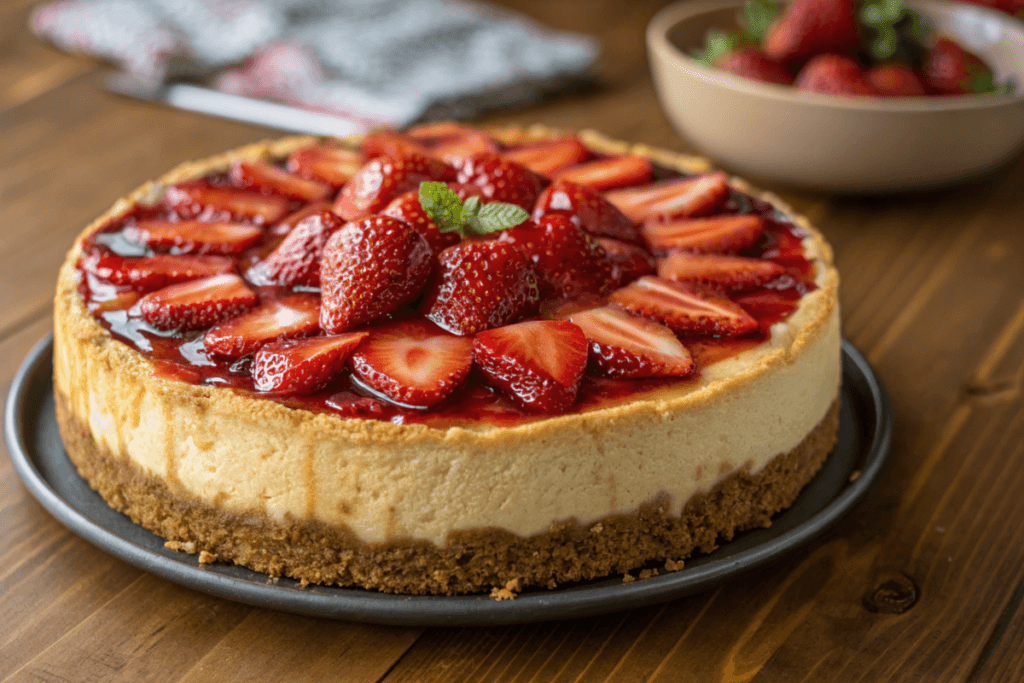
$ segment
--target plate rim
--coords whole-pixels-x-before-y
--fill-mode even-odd
[[[38,469],[29,451],[25,423],[31,409],[26,397],[37,383],[47,382],[52,393],[52,371],[45,379],[38,376],[47,362],[52,363],[52,333],[39,340],[23,361],[10,387],[5,413],[5,438],[15,471],[38,502],[69,530],[103,550],[140,569],[201,592],[242,603],[304,615],[392,625],[443,626],[504,625],[590,616],[662,602],[703,591],[728,579],[782,558],[830,529],[864,497],[884,467],[890,451],[894,423],[891,404],[883,386],[863,355],[847,339],[842,339],[843,394],[848,375],[861,380],[868,390],[866,398],[874,418],[874,433],[862,450],[863,466],[858,477],[809,518],[764,543],[699,566],[627,584],[585,585],[519,595],[515,600],[495,601],[486,595],[452,596],[386,594],[363,589],[332,586],[298,587],[297,582],[284,578],[270,584],[264,575],[243,569],[264,578],[258,581],[222,573],[199,566],[195,556],[169,557],[126,539],[79,510],[56,491]]]

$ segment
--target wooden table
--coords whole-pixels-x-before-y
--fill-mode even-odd
[[[41,508],[20,483],[7,456],[0,461],[0,680],[19,681],[512,681],[1024,681],[1024,293],[1024,163],[1024,158],[971,186],[913,196],[851,199],[783,191],[783,196],[818,224],[834,246],[841,276],[844,334],[868,357],[889,389],[897,418],[891,463],[869,495],[838,528],[785,561],[706,594],[599,618],[501,628],[467,629],[382,627],[291,616],[211,598],[134,569],[72,535]],[[7,0],[0,8],[0,379],[6,387],[29,348],[51,329],[51,295],[58,267],[75,234],[118,196],[177,163],[271,135],[272,131],[123,100],[104,93],[100,66],[50,50],[26,33],[30,0]],[[641,36],[657,2],[506,0],[550,25],[590,32],[605,41],[600,87],[487,118],[484,123],[541,123],[566,127],[592,126],[615,137],[686,150],[656,106]]]

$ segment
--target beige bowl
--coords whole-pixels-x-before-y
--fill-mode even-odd
[[[1024,146],[1024,98],[1019,92],[1024,83],[1024,23],[989,9],[938,0],[913,0],[906,3],[930,17],[939,32],[952,36],[992,65],[999,83],[1012,76],[1018,85],[1016,94],[899,98],[837,97],[799,91],[791,87],[758,82],[699,64],[686,55],[701,44],[708,28],[735,28],[738,0],[688,0],[665,7],[648,26],[647,40],[654,81],[662,107],[676,128],[695,145],[730,170],[765,181],[835,192],[890,192],[941,186],[969,179],[1011,160]]]

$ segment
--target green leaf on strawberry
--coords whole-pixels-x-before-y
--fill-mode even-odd
[[[732,34],[716,29],[712,29],[707,32],[704,49],[693,57],[695,60],[706,66],[711,66],[723,55],[740,46],[742,39],[739,34]]]
[[[529,214],[518,205],[501,202],[490,202],[482,205],[478,196],[471,196],[463,203],[454,191],[442,182],[425,181],[421,183],[419,193],[420,205],[442,233],[454,232],[465,238],[467,234],[486,235],[509,229],[522,223],[529,218]]]
[[[748,0],[745,4],[740,17],[740,22],[747,35],[755,42],[760,42],[770,25],[780,13],[780,5],[773,0]]]

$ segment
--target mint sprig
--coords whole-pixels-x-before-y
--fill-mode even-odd
[[[419,190],[419,201],[422,208],[433,221],[441,233],[455,232],[464,239],[467,235],[488,235],[517,226],[529,218],[529,214],[518,205],[500,202],[490,202],[482,204],[479,197],[474,196],[462,202],[456,193],[442,182],[426,181],[421,183]]]

